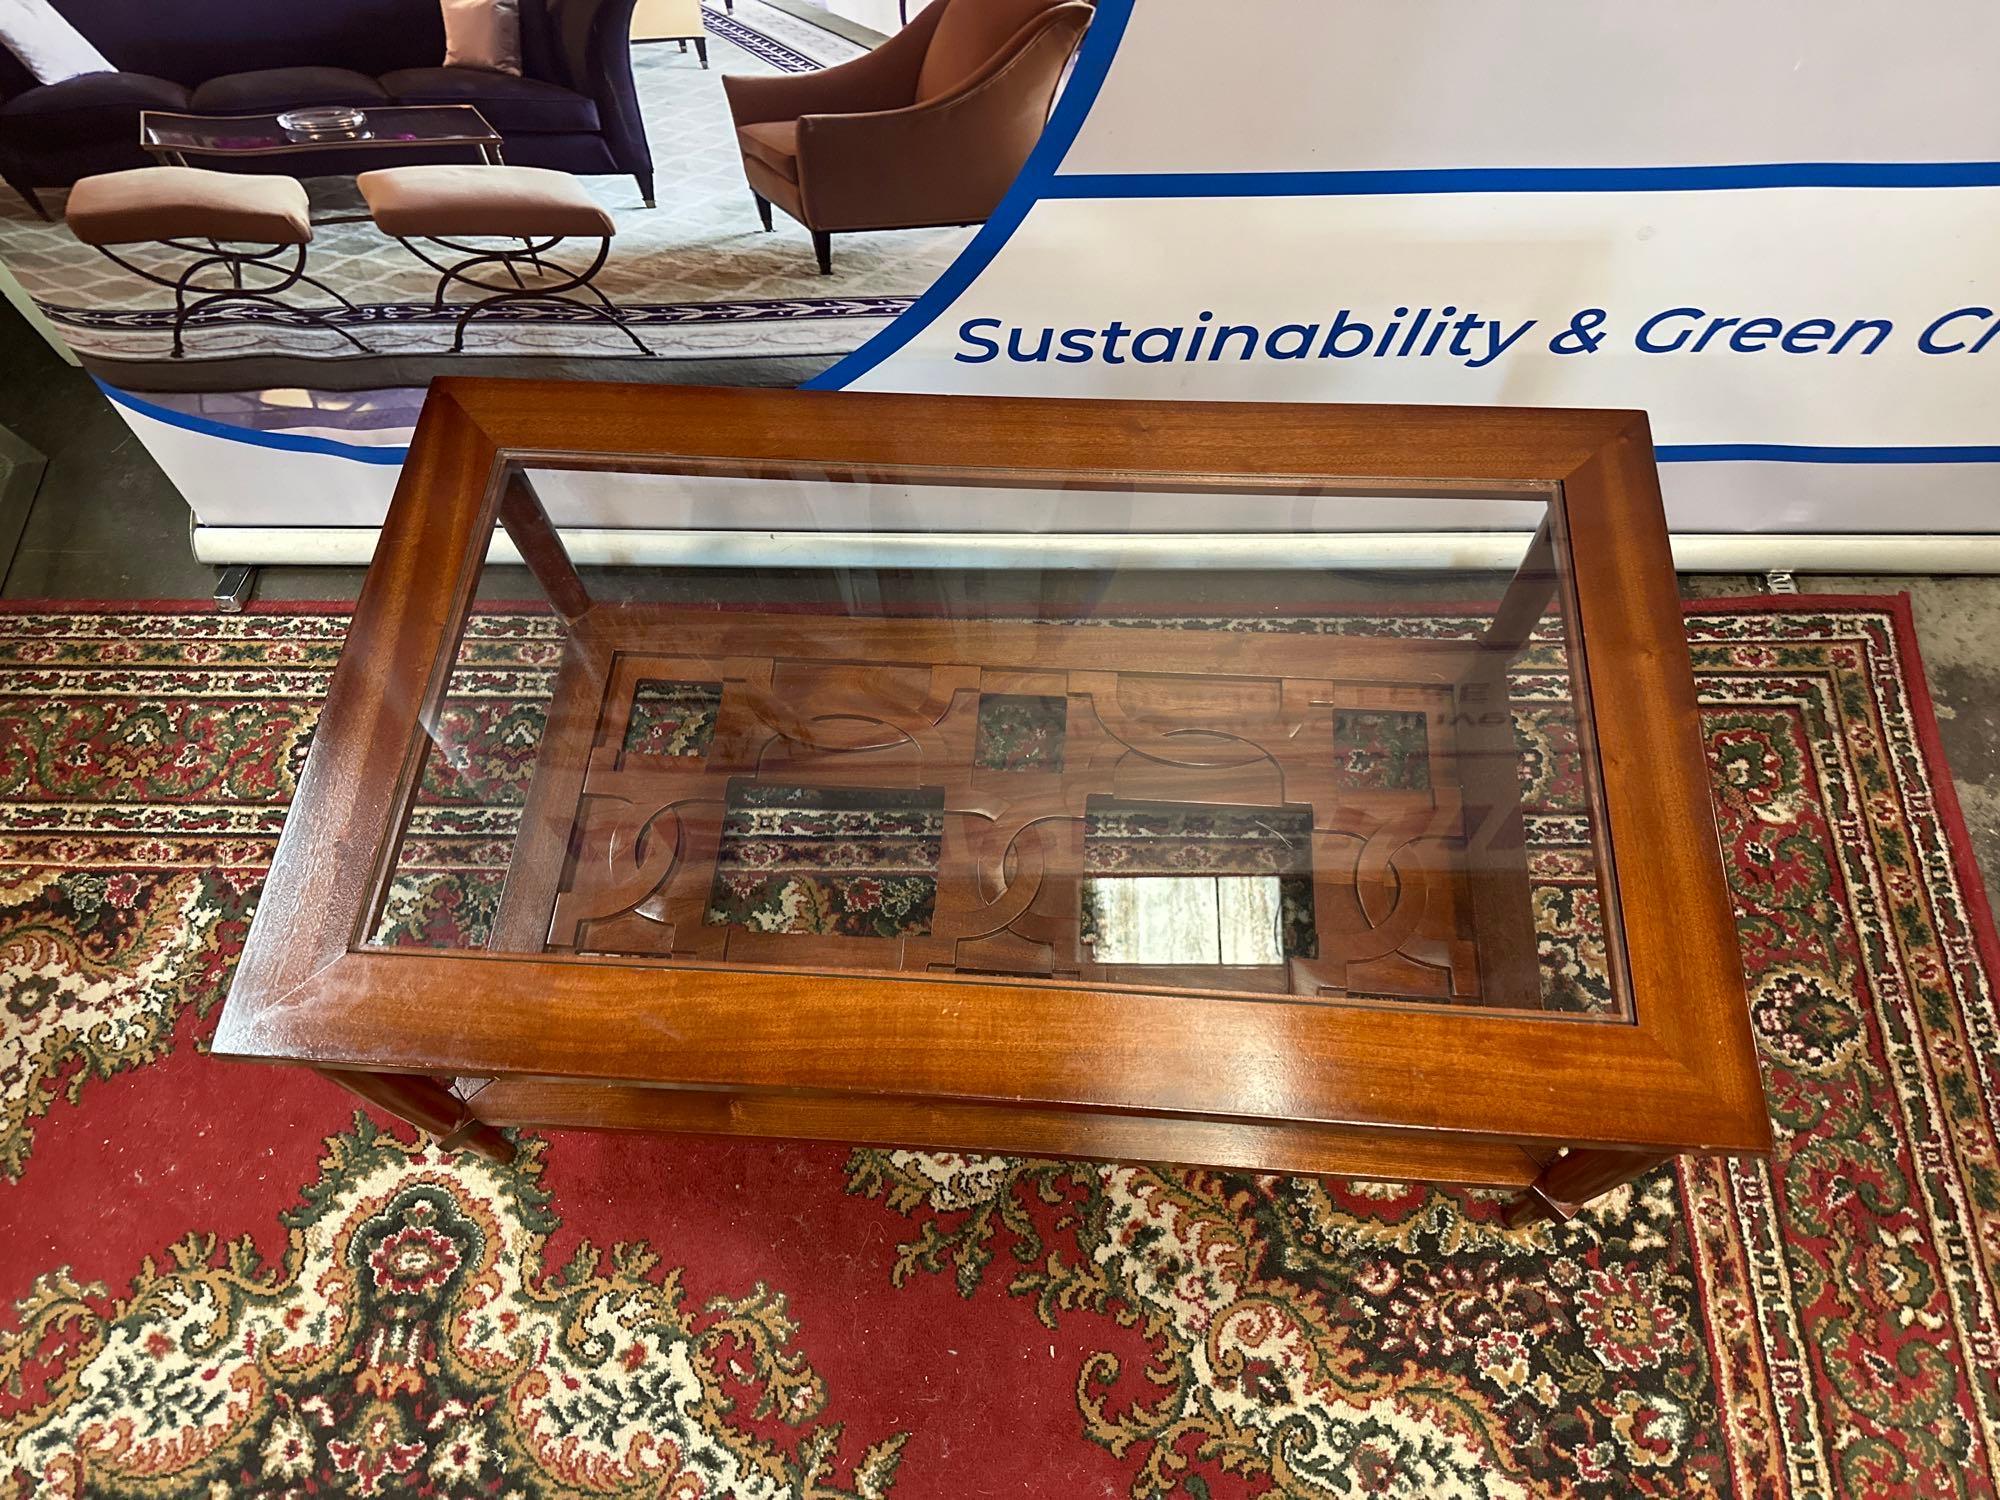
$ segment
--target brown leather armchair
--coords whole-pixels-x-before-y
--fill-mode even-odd
[[[1089,0],[936,0],[909,25],[868,55],[820,72],[788,76],[724,77],[746,175],[766,230],[770,230],[773,203],[810,230],[822,275],[830,272],[832,233],[981,223],[989,216],[1023,165],[1046,122],[1057,84],[1093,13]]]

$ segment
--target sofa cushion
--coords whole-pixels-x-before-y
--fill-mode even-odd
[[[794,183],[798,181],[797,147],[798,121],[756,123],[740,127],[738,131],[739,145],[744,154],[761,162],[775,171],[786,180]]]
[[[946,8],[933,33],[918,80],[915,97],[919,104],[954,90],[977,74],[1023,26],[1050,7],[1056,0],[939,0]]]
[[[51,0],[54,5],[118,68],[170,79],[191,88],[224,73],[301,66],[336,66],[374,77],[397,68],[433,64],[445,56],[445,34],[438,0],[177,0]],[[22,92],[26,73],[8,53],[0,59],[0,96]],[[539,12],[543,0],[523,0]]]
[[[124,137],[137,144],[138,112],[144,109],[184,111],[189,107],[189,92],[180,85],[146,75],[130,73],[102,73],[86,75],[26,91],[0,104],[0,116],[16,123],[14,135],[31,128],[38,137],[63,139]]]
[[[519,0],[441,0],[447,41],[444,65],[483,68],[520,76],[522,57]]]
[[[191,103],[195,111],[207,114],[238,114],[272,112],[304,107],[327,105],[378,105],[388,102],[388,96],[374,78],[345,69],[321,67],[292,67],[231,74],[209,80],[192,90]]]
[[[379,82],[389,97],[398,104],[469,104],[478,107],[489,123],[501,133],[595,133],[599,127],[599,115],[594,100],[551,83],[490,70],[460,67],[403,69],[383,75]]]

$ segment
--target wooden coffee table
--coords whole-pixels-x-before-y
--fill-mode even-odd
[[[214,1045],[219,1055],[311,1065],[447,1143],[505,1158],[507,1125],[720,1132],[1514,1187],[1513,1221],[1561,1215],[1675,1153],[1764,1153],[1770,1142],[1646,422],[1638,413],[962,399],[447,379],[432,386]],[[583,493],[724,555],[782,558],[776,569],[574,567],[547,516]],[[538,614],[474,609],[497,523],[547,595]],[[1437,532],[1429,551],[1507,557],[1505,576],[1454,573],[1383,530]]]

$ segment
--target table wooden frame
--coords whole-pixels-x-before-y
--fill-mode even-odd
[[[213,1046],[217,1055],[311,1065],[447,1142],[504,1158],[503,1125],[565,1125],[753,1134],[1457,1182],[1522,1189],[1511,1218],[1568,1217],[1579,1204],[1674,1154],[1764,1154],[1771,1142],[1715,824],[1685,636],[1645,416],[1611,411],[1010,400],[448,379],[432,384]],[[1548,498],[1571,564],[1582,671],[1602,780],[1603,854],[1616,875],[1631,1018],[1617,1022],[1471,1008],[1305,1004],[1018,982],[672,966],[630,960],[364,947],[496,521],[504,525],[566,618],[593,607],[519,469],[606,467],[691,458],[745,465],[918,463],[950,469],[1071,469],[1140,489],[1198,475],[1271,482],[1311,475],[1358,492]]]

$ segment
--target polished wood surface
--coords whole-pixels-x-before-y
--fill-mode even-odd
[[[1689,664],[1645,421],[1638,413],[958,399],[458,380],[433,385],[218,1034],[217,1053],[372,1074],[492,1078],[465,1106],[471,1119],[865,1136],[925,1145],[1196,1158],[1237,1166],[1304,1164],[1285,1132],[1342,1140],[1326,1171],[1447,1176],[1447,1162],[1480,1162],[1480,1180],[1518,1186],[1549,1172],[1536,1201],[1557,1212],[1671,1152],[1763,1152],[1770,1142],[1713,819]],[[524,466],[687,471],[825,470],[1090,476],[1137,497],[1218,477],[1286,492],[1545,497],[1552,521],[1494,626],[1496,647],[1561,593],[1586,741],[1600,766],[1593,811],[1600,869],[1619,919],[1613,961],[1630,1016],[1609,1022],[1458,1003],[1319,1003],[1095,983],[1079,974],[1000,980],[541,954],[563,877],[553,853],[591,773],[586,756],[537,776],[491,952],[378,951],[364,944],[389,876],[489,535],[501,518],[584,643],[722,656],[637,611],[591,602],[517,473]],[[595,739],[613,662],[579,647],[565,665],[551,732]],[[1327,680],[1323,653],[1217,636],[1218,674]],[[931,664],[1006,663],[1006,621],[947,621],[950,649],[919,652]],[[1398,682],[1480,685],[1479,654],[1460,647],[1424,654],[1396,647]],[[1514,856],[1507,797],[1475,776],[1458,780],[1498,850]],[[1516,925],[1481,944],[1522,989],[1532,933]],[[1077,651],[1035,664],[1072,677],[1139,669]],[[1514,902],[1469,890],[1468,923]],[[1450,1146],[1421,1164],[1409,1153],[1426,1131]]]
[[[1387,1177],[1482,1186],[1529,1188],[1543,1171],[1542,1162],[1519,1146],[1416,1132],[1368,1132],[1300,1125],[1149,1117],[891,1097],[775,1096],[528,1080],[497,1080],[476,1091],[469,1103],[480,1117],[500,1126],[557,1126],[587,1122],[594,1128],[758,1136],[956,1150],[974,1140],[990,1151],[1033,1156],[1077,1156],[1237,1168],[1307,1175]]]

